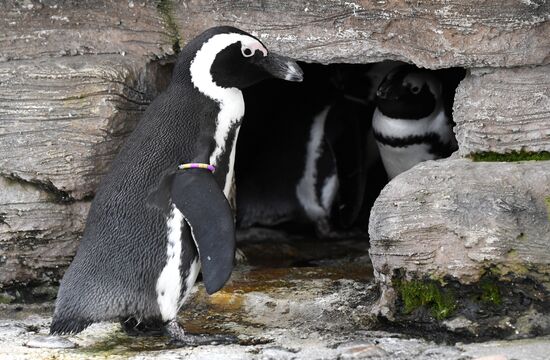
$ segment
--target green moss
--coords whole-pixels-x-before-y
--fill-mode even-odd
[[[539,161],[550,160],[550,152],[545,151],[537,152],[531,152],[522,150],[520,151],[514,151],[502,154],[494,152],[486,152],[474,153],[470,154],[470,158],[474,161],[481,162],[506,162],[529,161]]]
[[[501,297],[499,287],[494,283],[487,280],[481,282],[480,286],[481,288],[481,295],[480,299],[483,303],[487,304],[500,305],[501,303]]]
[[[411,281],[399,281],[397,285],[404,307],[404,312],[409,313],[422,306],[426,307],[435,318],[439,320],[449,317],[456,309],[456,301],[452,292],[446,291],[442,288],[434,281],[422,281],[415,280]]]
[[[173,49],[177,54],[181,48],[181,38],[178,26],[174,18],[173,13],[173,7],[172,0],[159,0],[157,8],[162,17],[165,23],[166,27],[169,32],[170,40],[173,46]]]
[[[0,294],[0,304],[10,304],[14,299],[14,297],[7,294]]]

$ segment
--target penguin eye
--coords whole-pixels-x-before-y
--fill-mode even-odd
[[[242,51],[243,56],[248,57],[249,57],[253,56],[254,52],[249,48],[243,48]]]
[[[416,86],[414,86],[411,88],[411,92],[414,94],[418,94],[420,91],[420,87]]]

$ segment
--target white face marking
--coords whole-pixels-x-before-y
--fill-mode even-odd
[[[254,42],[242,42],[241,51],[244,57],[250,57],[254,56],[254,55],[257,50],[261,52],[265,58],[266,55],[267,57],[267,50],[261,43],[257,41],[252,41]]]
[[[226,143],[229,132],[233,126],[241,120],[244,114],[245,108],[244,100],[241,91],[236,88],[224,88],[217,85],[213,80],[210,70],[217,54],[227,47],[240,41],[242,45],[242,52],[246,48],[253,50],[259,50],[267,56],[267,51],[259,41],[247,35],[232,33],[219,34],[212,37],[205,43],[197,53],[190,66],[191,79],[195,87],[202,93],[219,103],[220,109],[217,119],[214,137],[216,144],[215,148],[209,159],[210,164],[216,166],[218,162],[220,155],[225,152]]]
[[[173,205],[167,223],[167,258],[166,263],[158,279],[156,284],[157,302],[159,306],[161,315],[164,321],[175,319],[179,308],[179,303],[181,288],[181,276],[180,271],[182,246],[181,241],[183,214]]]
[[[306,162],[304,172],[302,177],[296,188],[296,194],[298,199],[302,205],[308,217],[313,220],[319,219],[325,217],[327,213],[320,203],[316,193],[317,173],[317,168],[316,163],[321,154],[322,150],[321,146],[324,134],[324,129],[326,118],[330,108],[327,106],[314,118],[306,151]]]

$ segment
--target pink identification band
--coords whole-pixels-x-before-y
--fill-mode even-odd
[[[212,172],[212,174],[215,170],[215,166],[211,165],[212,164],[196,163],[185,163],[187,164],[182,164],[177,167],[182,170],[189,169],[199,168],[202,169],[206,169]]]

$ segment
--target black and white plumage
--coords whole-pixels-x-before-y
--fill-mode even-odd
[[[436,159],[450,156],[457,148],[457,144],[453,131],[453,124],[451,116],[452,98],[448,99],[448,91],[443,87],[453,85],[443,83],[436,72],[418,68],[412,65],[407,64],[396,67],[388,73],[378,88],[376,99],[376,107],[373,117],[373,130],[384,166],[390,179],[423,161]]]
[[[246,115],[238,145],[239,158],[237,162],[238,206],[238,220],[241,228],[256,226],[280,226],[295,230],[309,231],[313,229],[319,237],[337,236],[337,231],[351,227],[357,217],[362,205],[365,184],[367,147],[366,140],[373,108],[364,100],[368,83],[363,65],[336,65],[304,64],[305,80],[301,83],[287,83],[279,81],[265,82],[245,91],[245,99],[250,100],[251,105]]]
[[[76,255],[62,280],[50,330],[52,334],[78,333],[92,323],[107,320],[119,320],[123,324],[165,324],[172,336],[183,333],[174,328],[177,312],[188,296],[201,268],[207,293],[218,291],[225,283],[232,272],[235,245],[234,218],[228,201],[233,195],[235,146],[245,106],[241,90],[264,79],[275,77],[293,81],[302,81],[302,71],[294,61],[269,52],[259,40],[249,34],[231,27],[216,27],[208,30],[189,42],[179,54],[169,87],[153,101],[111,165],[110,171],[102,180],[91,207],[83,236]],[[177,170],[179,163],[210,163],[216,167],[214,174],[204,169]]]

